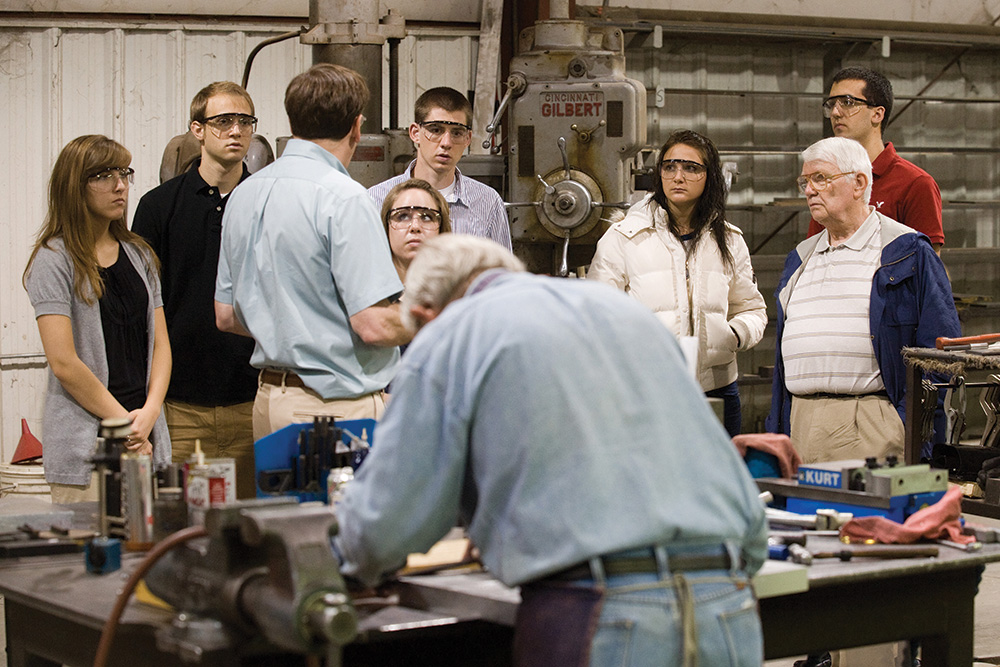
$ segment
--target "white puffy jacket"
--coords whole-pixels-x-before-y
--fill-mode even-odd
[[[699,381],[705,391],[728,385],[737,379],[736,351],[751,348],[761,340],[767,321],[765,302],[758,289],[747,246],[740,229],[727,223],[727,242],[734,261],[734,269],[725,264],[714,237],[706,229],[698,236],[689,256],[682,242],[669,232],[664,211],[648,196],[630,208],[625,218],[612,226],[599,241],[587,277],[615,286],[623,290],[654,311],[658,318],[677,336],[695,336],[698,340],[698,358]]]

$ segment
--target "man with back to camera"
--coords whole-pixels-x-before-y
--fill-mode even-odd
[[[873,174],[871,202],[879,213],[925,234],[938,254],[945,240],[942,223],[942,202],[939,188],[935,180],[924,170],[898,156],[891,142],[883,143],[883,136],[893,108],[893,94],[891,82],[883,75],[867,68],[853,67],[840,70],[834,77],[828,96],[823,103],[823,112],[830,120],[834,135],[856,140],[865,148],[871,161]],[[809,236],[819,233],[824,228],[814,219],[810,221]]]
[[[401,308],[411,327],[420,328],[393,383],[393,398],[377,431],[377,441],[337,510],[339,529],[335,542],[344,574],[372,585],[404,564],[408,552],[425,552],[461,518],[490,573],[505,584],[522,588],[513,649],[516,665],[609,665],[627,651],[634,665],[688,664],[694,658],[702,665],[761,665],[763,650],[760,623],[747,577],[759,568],[766,553],[766,523],[758,492],[735,448],[688,371],[676,340],[647,308],[607,285],[530,275],[510,252],[487,240],[449,233],[427,241],[410,266]]]
[[[238,84],[225,81],[212,83],[198,92],[190,104],[190,130],[200,145],[200,158],[184,173],[151,190],[138,203],[132,229],[147,240],[160,259],[165,316],[173,349],[173,368],[164,408],[173,446],[173,461],[185,462],[194,452],[196,438],[208,457],[232,457],[236,460],[238,498],[250,498],[255,496],[252,408],[257,386],[257,374],[250,364],[253,340],[217,330],[213,303],[223,215],[231,191],[250,174],[244,162],[256,124],[252,97]]]
[[[797,182],[813,217],[825,227],[823,232],[800,243],[787,257],[776,293],[778,311],[776,352],[772,405],[767,421],[767,431],[789,433],[805,463],[903,454],[906,376],[901,350],[905,346],[934,347],[937,336],[956,337],[962,335],[947,275],[926,236],[883,215],[869,205],[872,167],[864,147],[849,138],[833,137],[818,141],[801,153],[804,164]]]
[[[415,121],[410,125],[409,135],[417,150],[417,156],[401,175],[391,178],[370,188],[369,193],[379,209],[392,187],[411,178],[418,178],[426,181],[439,190],[449,203],[453,233],[469,234],[492,239],[508,249],[512,248],[508,217],[502,200],[498,193],[488,186],[462,175],[457,165],[471,141],[472,107],[463,94],[451,88],[437,87],[428,90],[418,97],[414,110]]]
[[[215,300],[216,321],[221,330],[248,333],[257,341],[251,362],[261,373],[254,405],[253,427],[255,440],[294,422],[308,421],[315,415],[329,415],[339,419],[378,418],[384,409],[383,389],[395,373],[399,357],[398,346],[411,338],[400,322],[398,305],[389,303],[402,291],[379,215],[363,187],[348,175],[347,168],[361,137],[362,111],[369,97],[368,86],[357,72],[337,65],[319,64],[292,79],[285,93],[285,106],[293,136],[279,159],[253,175],[233,191],[224,218]]]

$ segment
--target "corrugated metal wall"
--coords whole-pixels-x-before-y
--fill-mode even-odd
[[[0,120],[7,129],[4,159],[0,161],[0,267],[0,461],[8,461],[18,441],[20,417],[27,418],[34,434],[40,435],[46,368],[32,310],[21,284],[21,275],[45,212],[45,192],[50,168],[65,142],[82,134],[103,133],[121,142],[132,151],[136,180],[131,192],[130,211],[145,192],[157,185],[162,149],[173,136],[187,131],[189,100],[206,83],[225,79],[241,81],[246,56],[259,41],[294,29],[286,25],[222,28],[217,25],[149,26],[115,22],[105,17],[101,23],[49,26],[35,22],[26,26],[0,26]],[[469,31],[419,28],[400,45],[401,122],[409,123],[414,97],[428,87],[447,84],[465,92],[474,88],[475,35]],[[256,57],[248,86],[260,121],[258,129],[274,147],[276,138],[289,134],[282,98],[289,79],[311,65],[311,51],[293,39],[264,48]]]
[[[749,47],[676,43],[660,49],[636,49],[628,52],[629,74],[644,82],[651,94],[659,89],[691,91],[649,95],[649,144],[658,146],[673,129],[690,128],[705,133],[719,146],[725,160],[737,161],[741,173],[731,195],[732,219],[744,229],[751,247],[773,229],[774,215],[782,216],[778,206],[769,210],[739,211],[741,207],[772,205],[776,199],[798,197],[793,181],[801,166],[795,153],[823,136],[829,125],[819,107],[825,92],[822,45],[812,49],[779,45]],[[995,52],[964,55],[959,66],[951,67],[927,94],[936,101],[915,103],[887,131],[885,136],[904,156],[926,169],[938,180],[945,203],[944,219],[948,248],[994,246],[1000,241],[995,207],[971,208],[966,203],[969,199],[994,205],[1000,197],[997,175],[1000,144],[997,129],[1000,118],[1000,75]],[[897,112],[953,59],[953,51],[896,49],[890,59],[873,58],[844,60],[844,66],[861,65],[881,69],[893,81]],[[789,245],[782,243],[762,248],[762,252],[785,252]],[[804,212],[793,234],[803,232],[808,219]]]

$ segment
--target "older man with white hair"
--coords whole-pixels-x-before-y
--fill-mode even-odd
[[[409,552],[424,552],[461,518],[489,571],[504,583],[522,588],[514,643],[516,666],[618,665],[625,653],[635,667],[672,664],[761,665],[762,633],[747,575],[758,569],[766,552],[764,513],[752,478],[686,367],[676,339],[646,307],[613,288],[590,282],[529,275],[509,252],[490,240],[448,233],[425,243],[409,268],[401,307],[411,323],[421,328],[406,354],[372,450],[337,510],[340,529],[335,541],[346,574],[373,584],[403,564]],[[468,664],[479,664],[484,656],[469,655]]]
[[[811,215],[825,230],[801,243],[788,255],[776,294],[778,310],[776,354],[772,405],[766,429],[790,435],[805,462],[903,455],[906,377],[900,350],[905,346],[933,347],[937,336],[961,336],[948,276],[926,236],[879,213],[869,203],[873,170],[866,150],[852,138],[832,137],[817,142],[801,153],[804,163],[796,184],[805,195]]]

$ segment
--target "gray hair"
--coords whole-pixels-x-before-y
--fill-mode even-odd
[[[835,164],[841,172],[861,173],[867,177],[867,185],[864,195],[864,203],[867,205],[871,198],[872,180],[872,168],[869,156],[864,147],[855,140],[844,137],[829,137],[816,142],[804,150],[801,155],[803,162],[818,161],[823,161]]]
[[[410,310],[415,305],[441,310],[451,301],[462,296],[456,292],[478,274],[489,269],[500,268],[518,272],[526,271],[525,265],[504,247],[491,240],[462,234],[446,234],[429,239],[422,244],[407,272],[404,292],[400,304],[401,316],[404,326],[414,332],[417,327]]]

